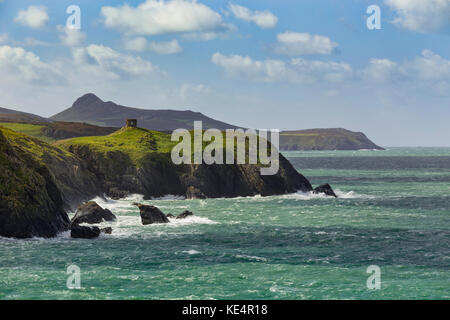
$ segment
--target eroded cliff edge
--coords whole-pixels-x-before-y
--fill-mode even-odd
[[[312,190],[310,182],[294,169],[284,157],[280,154],[280,168],[277,174],[272,176],[261,176],[259,165],[173,165],[170,156],[170,151],[173,144],[168,134],[136,128],[122,129],[108,136],[76,138],[62,141],[56,145],[50,145],[40,140],[0,127],[0,236],[23,238],[36,236],[43,237],[52,237],[68,228],[69,222],[66,210],[75,210],[78,205],[97,196],[107,195],[114,198],[121,198],[134,193],[143,194],[146,199],[163,196],[168,194],[179,195],[189,198],[207,198],[249,196],[260,194],[265,196]]]

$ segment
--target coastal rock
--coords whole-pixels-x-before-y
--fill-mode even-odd
[[[48,167],[37,159],[36,152],[50,153],[54,151],[53,147],[36,139],[18,133],[11,130],[0,127],[0,236],[18,238],[42,237],[49,238],[69,229],[70,221],[65,211],[62,196]]]
[[[105,234],[112,234],[112,230],[113,231],[111,227],[108,227],[100,229],[101,232]]]
[[[336,198],[337,198],[337,196],[329,184],[327,183],[328,184],[323,184],[315,188],[313,191],[316,194],[322,193],[328,196],[332,196]]]
[[[184,219],[190,216],[193,216],[193,213],[187,210],[185,211],[176,217],[176,219]]]
[[[85,223],[92,224],[100,223],[104,221],[116,221],[116,215],[112,214],[110,210],[101,208],[95,201],[90,201],[81,205],[77,210],[75,215],[71,221],[72,225],[77,225],[81,223]]]
[[[188,186],[186,192],[186,198],[189,199],[206,199],[206,197],[204,193],[197,188],[193,186]]]
[[[177,218],[172,214],[170,213],[165,216],[168,218]]]
[[[71,236],[72,238],[91,239],[96,238],[100,235],[101,231],[98,227],[94,227],[80,226],[76,225],[71,227]]]
[[[140,213],[142,224],[145,225],[159,223],[169,223],[169,221],[165,214],[160,210],[156,207],[151,205],[145,205],[139,204],[138,207],[140,209]]]

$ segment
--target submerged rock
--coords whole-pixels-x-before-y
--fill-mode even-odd
[[[143,226],[144,225],[159,223],[169,223],[169,221],[165,214],[159,209],[157,207],[150,205],[145,205],[139,204],[137,205],[140,210],[140,214]]]
[[[193,216],[193,213],[187,210],[185,211],[176,217],[176,219],[184,219],[190,216]]]
[[[100,235],[101,231],[98,227],[91,227],[75,225],[71,227],[71,236],[72,238],[91,239],[96,238]]]
[[[315,188],[313,191],[316,194],[322,193],[328,196],[332,196],[336,198],[337,198],[337,196],[329,184],[327,183],[328,184],[323,184]]]
[[[105,234],[112,234],[112,230],[113,231],[111,227],[107,227],[100,229],[101,232]]]
[[[112,214],[110,210],[101,208],[95,201],[90,201],[81,205],[77,210],[75,215],[71,221],[72,225],[77,225],[81,223],[86,223],[93,224],[100,223],[104,221],[116,221],[116,215]]]

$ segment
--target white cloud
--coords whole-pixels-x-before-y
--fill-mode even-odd
[[[59,83],[63,82],[63,77],[57,65],[52,65],[44,62],[36,55],[32,52],[27,51],[20,47],[0,46],[0,73],[2,77],[11,78],[16,78],[23,81],[36,83],[38,84]]]
[[[104,23],[106,27],[117,29],[128,34],[149,35],[157,35],[171,33],[198,32],[213,32],[222,29],[227,29],[223,23],[221,15],[203,4],[196,1],[178,0],[164,1],[148,0],[136,7],[132,7],[126,4],[120,7],[105,6],[101,8],[101,13],[104,18]]]
[[[393,79],[398,73],[398,64],[388,59],[377,59],[373,58],[369,60],[369,64],[366,68],[362,70],[362,74],[364,79],[377,82],[382,82]]]
[[[25,10],[20,10],[14,20],[16,22],[22,25],[33,28],[40,28],[46,25],[49,19],[48,13],[47,12],[47,8],[43,6],[35,6],[31,5]]]
[[[125,77],[138,76],[144,76],[158,71],[158,69],[152,65],[152,63],[139,57],[123,54],[103,45],[90,45],[85,48],[78,48],[73,50],[74,61],[83,71],[93,75],[115,80]]]
[[[420,56],[418,56],[411,60],[407,60],[400,63],[394,62],[388,59],[371,59],[368,66],[362,70],[362,75],[365,80],[380,82],[390,82],[388,83],[403,81],[416,84],[425,83],[434,86],[442,87],[450,85],[450,60],[444,58],[437,54],[436,54],[429,50],[423,50]]]
[[[401,67],[401,72],[406,75],[410,77],[416,78],[425,81],[443,81],[450,82],[450,60],[444,58],[437,54],[436,54],[429,50],[423,50],[421,56],[416,57],[414,60],[404,63]]]
[[[436,31],[450,24],[450,0],[384,0],[385,4],[395,11],[397,16],[392,22],[399,27],[407,30],[424,33],[427,32]]]
[[[67,46],[73,47],[74,46],[80,46],[84,41],[86,37],[84,33],[77,29],[67,27],[59,25],[58,27],[57,25],[57,29],[60,33],[59,37],[63,44]]]
[[[143,37],[137,37],[137,38],[125,40],[125,47],[127,50],[141,52],[145,51],[149,51],[154,52],[160,54],[176,54],[182,52],[182,48],[179,44],[177,40],[157,42],[153,41],[149,42]]]
[[[230,3],[229,8],[236,18],[249,22],[253,22],[258,26],[262,28],[274,28],[278,22],[278,18],[274,14],[267,10],[263,11],[252,11],[245,7],[238,5]]]
[[[260,61],[238,55],[231,55],[227,56],[220,53],[215,53],[212,57],[212,62],[217,65],[222,67],[230,77],[239,77],[254,81],[267,82],[313,83],[320,81],[340,82],[352,76],[352,69],[350,65],[344,63],[317,61],[318,60],[293,59],[287,62],[279,60],[264,60]]]
[[[301,55],[319,54],[323,55],[327,54],[331,54],[338,45],[337,43],[331,41],[329,37],[318,35],[312,35],[308,33],[286,32],[277,35],[277,42],[275,45],[274,49],[276,53],[292,56]]]

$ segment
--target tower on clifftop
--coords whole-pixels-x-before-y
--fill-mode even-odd
[[[127,119],[126,122],[126,128],[137,128],[137,120],[135,119]]]

